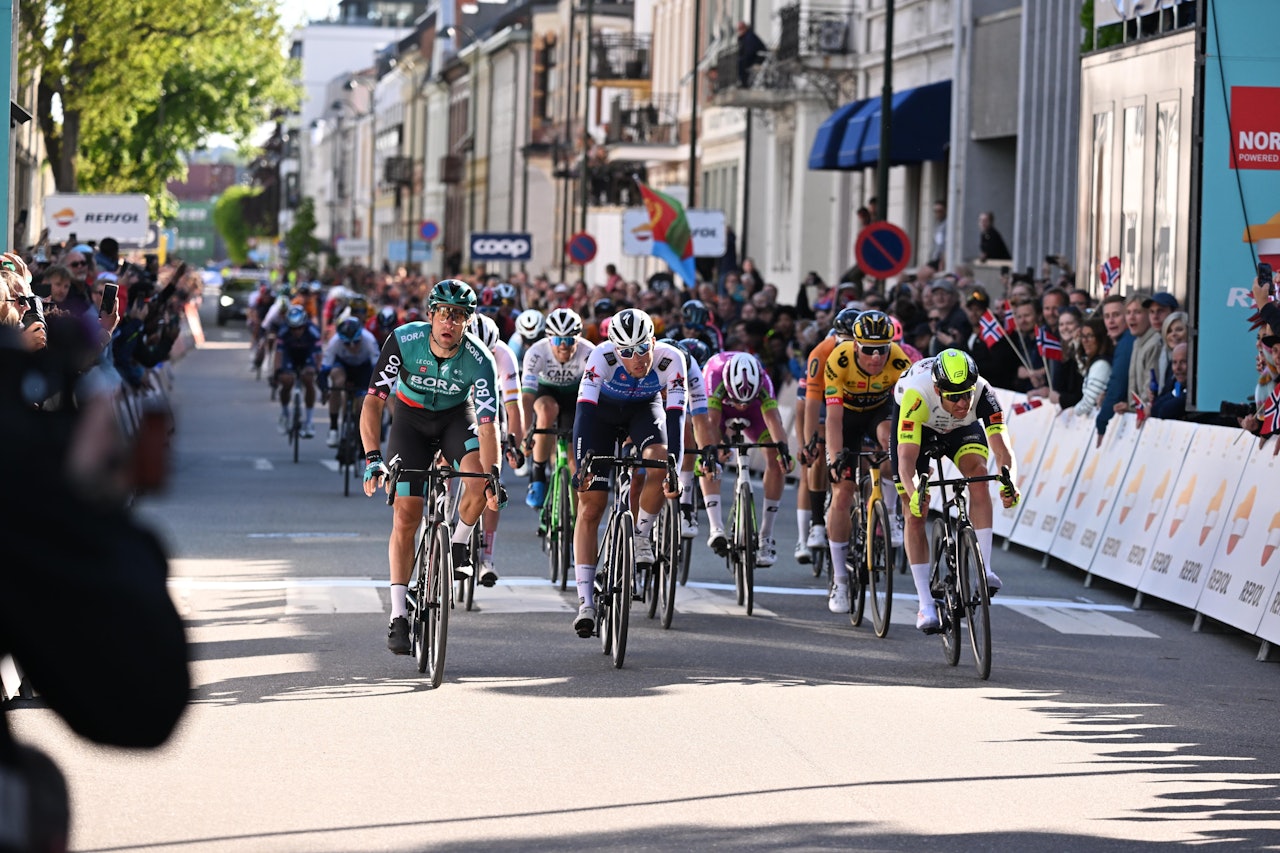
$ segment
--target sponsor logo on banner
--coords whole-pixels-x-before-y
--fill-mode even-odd
[[[508,261],[527,260],[531,259],[532,247],[531,235],[526,233],[479,233],[471,235],[471,260],[489,260]]]
[[[721,210],[689,209],[685,211],[690,228],[695,257],[720,257],[725,254],[727,241],[725,214]],[[652,241],[651,233],[648,229],[650,217],[644,207],[625,209],[622,219],[623,253],[628,256],[647,256],[652,254],[650,245]]]
[[[1230,130],[1231,134],[1230,159],[1231,169],[1280,169],[1280,87],[1232,86],[1230,98]]]
[[[65,193],[45,197],[46,222],[51,240],[66,240],[73,234],[78,241],[96,241],[111,237],[122,243],[146,243],[150,224],[148,196],[141,194],[87,194]]]

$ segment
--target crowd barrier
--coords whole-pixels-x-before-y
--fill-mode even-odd
[[[1114,417],[1099,447],[1093,419],[1049,404],[1021,413],[1012,413],[1019,396],[1000,391],[1018,468],[1017,477],[1023,499],[1017,508],[995,512],[994,530],[1007,541],[1040,553],[1084,571],[1087,583],[1097,576],[1136,590],[1135,606],[1141,606],[1143,595],[1158,598],[1195,611],[1197,631],[1206,617],[1261,639],[1259,659],[1267,659],[1271,643],[1280,643],[1280,502],[1273,497],[1280,475],[1277,441],[1264,442],[1242,430],[1149,418],[1140,426],[1134,413]]]

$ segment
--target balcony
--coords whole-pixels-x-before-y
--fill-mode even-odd
[[[610,162],[625,160],[667,161],[681,160],[688,155],[681,146],[678,107],[678,97],[674,95],[659,95],[641,99],[627,93],[613,99],[610,108],[605,144]]]
[[[592,40],[592,51],[591,72],[593,84],[615,86],[622,82],[648,83],[651,76],[651,36],[646,34],[616,33],[596,33]]]
[[[778,109],[796,100],[796,79],[790,64],[777,63],[770,51],[758,56],[754,64],[748,65],[743,62],[736,45],[721,51],[708,74],[711,86],[712,102],[715,106]]]
[[[784,62],[793,61],[807,64],[815,61],[825,65],[830,63],[832,57],[848,57],[852,55],[852,13],[833,9],[824,9],[813,6],[792,5],[779,10],[780,35],[774,53],[778,60]]]

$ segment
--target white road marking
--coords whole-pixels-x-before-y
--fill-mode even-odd
[[[1131,624],[1102,612],[1093,612],[1075,608],[1051,606],[1013,606],[1013,610],[1036,620],[1062,634],[1105,636],[1116,636],[1159,639],[1157,635]]]
[[[338,461],[335,459],[327,459],[325,460],[318,460],[319,464],[320,464],[332,472],[337,473],[340,467]]]
[[[343,539],[358,538],[362,535],[357,532],[269,532],[267,533],[254,533],[246,534],[247,538],[264,539]]]
[[[289,583],[285,588],[286,601],[285,615],[310,615],[340,613],[381,613],[385,608],[376,589],[365,587],[300,584]]]
[[[256,458],[254,461],[254,469],[260,471],[270,471],[274,469],[273,464],[267,458]]]

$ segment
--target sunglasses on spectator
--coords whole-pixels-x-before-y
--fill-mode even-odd
[[[87,266],[87,262],[83,260],[77,261],[72,261],[67,264],[67,266],[72,268],[83,267]]]
[[[553,336],[551,340],[553,345],[559,347],[565,347],[573,345],[576,341],[576,338],[572,336]]]
[[[970,400],[975,390],[973,389],[956,392],[945,392],[941,394],[942,398],[950,402],[956,403]]]
[[[631,358],[637,356],[642,356],[648,354],[652,348],[652,342],[648,342],[632,347],[618,348],[617,353],[622,358]]]
[[[858,349],[862,353],[868,356],[880,356],[887,355],[890,350],[890,345],[885,344],[883,345],[859,345]]]

